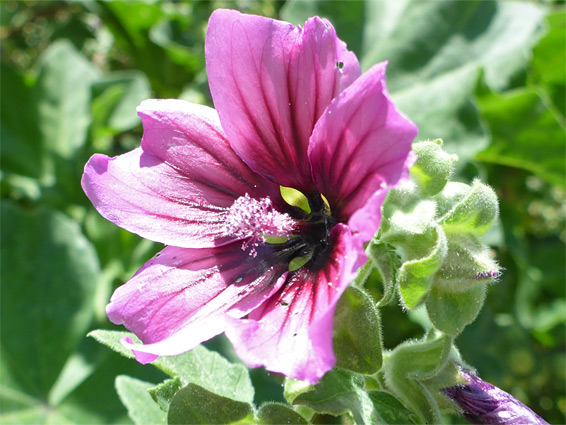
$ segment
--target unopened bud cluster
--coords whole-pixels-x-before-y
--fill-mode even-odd
[[[487,283],[492,282],[500,275],[500,269],[490,254],[490,249],[481,239],[498,217],[498,200],[491,188],[477,180],[470,185],[450,181],[456,157],[443,151],[441,140],[416,143],[413,148],[419,159],[411,170],[411,180],[391,191],[384,207],[381,231],[373,243],[390,245],[399,258],[396,280],[403,305],[410,310],[425,303],[430,318],[436,328],[450,335],[456,335],[476,317],[483,303]]]

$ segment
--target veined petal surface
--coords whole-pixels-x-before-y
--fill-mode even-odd
[[[333,98],[356,79],[361,73],[357,59],[337,37],[334,29],[329,23],[318,18],[310,18],[303,29],[287,23],[257,16],[245,15],[229,10],[216,10],[210,18],[205,47],[210,89],[224,129],[233,148],[244,161],[255,171],[283,186],[293,187],[306,193],[312,192],[314,188],[307,156],[308,141],[316,122]]]
[[[379,226],[379,221],[371,223],[371,228],[358,228],[363,220],[348,221],[354,213],[367,205],[371,210],[381,206],[380,196],[376,192],[386,190],[396,185],[408,172],[411,144],[417,133],[416,126],[398,111],[390,99],[385,83],[385,73],[386,63],[379,63],[366,72],[333,100],[317,123],[311,137],[308,152],[315,184],[328,200],[332,210],[336,211],[338,220],[342,222],[349,222],[353,231],[364,235],[364,239],[371,238]],[[371,217],[378,217],[378,211],[366,211]]]
[[[242,317],[261,304],[279,289],[286,279],[287,264],[279,261],[270,246],[257,247],[257,257],[250,256],[248,251],[243,251],[240,241],[220,247],[193,249],[167,247],[140,269],[130,280],[115,291],[106,310],[109,319],[116,324],[122,324],[140,338],[145,345],[134,345],[126,343],[134,352],[139,361],[148,362],[160,355],[176,355],[187,351],[225,330],[227,317]]]
[[[254,198],[269,196],[276,199],[280,196],[279,186],[269,182],[251,170],[232,149],[224,134],[216,111],[209,107],[175,99],[156,100],[152,99],[142,102],[137,111],[142,120],[144,131],[141,146],[144,152],[150,153],[172,167],[194,184],[194,188],[191,192],[192,201],[197,201],[221,207],[229,207],[237,197],[247,193]]]
[[[86,165],[82,181],[83,189],[100,214],[120,227],[151,240],[181,247],[210,247],[224,244],[235,239],[224,233],[223,226],[226,216],[226,211],[238,197],[247,194],[258,197],[270,196],[276,205],[283,202],[280,198],[279,187],[253,172],[233,151],[224,136],[216,112],[210,108],[175,100],[155,101],[144,101],[138,110],[144,126],[142,147],[112,159],[99,154],[93,156]]]
[[[264,365],[267,370],[282,373],[290,377],[315,383],[329,370],[334,366],[336,360],[332,348],[332,327],[335,308],[338,299],[354,277],[357,270],[366,259],[362,246],[345,225],[339,224],[333,229],[330,237],[333,245],[320,269],[316,270],[305,267],[289,273],[287,280],[279,291],[257,309],[251,312],[248,319],[230,321],[226,333],[233,344],[239,356],[251,367]]]

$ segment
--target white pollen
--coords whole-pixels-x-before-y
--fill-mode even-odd
[[[281,237],[282,236],[290,236],[295,228],[295,222],[288,214],[279,212],[274,209],[270,198],[266,197],[258,200],[251,197],[247,193],[243,196],[239,197],[227,211],[223,229],[224,235],[235,237],[239,239],[251,239],[243,244],[242,249],[246,249],[251,244],[253,248],[266,241],[265,236]],[[252,249],[251,255],[256,256],[255,249]]]

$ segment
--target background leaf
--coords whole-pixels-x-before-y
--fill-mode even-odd
[[[566,142],[566,128],[553,111],[541,97],[537,89],[526,88],[503,95],[490,93],[480,97],[480,108],[492,131],[493,143],[486,149],[476,156],[480,160],[525,169],[552,183],[566,186],[566,168],[564,157]]]
[[[179,356],[169,357],[164,356],[157,359],[152,364],[172,377],[179,377],[183,384],[194,383],[213,393],[239,401],[249,403],[253,403],[254,391],[247,369],[239,364],[232,364],[217,353],[210,351],[202,346],[198,346],[192,350]],[[121,338],[128,336],[135,342],[140,343],[139,339],[129,332],[97,330],[88,334],[126,357],[133,358],[133,354],[119,342]]]
[[[12,384],[12,389],[2,393],[3,405],[5,396],[11,398],[14,391],[23,393],[19,398],[31,400],[30,396],[37,399],[33,409],[41,408],[64,365],[90,324],[93,312],[92,296],[94,292],[99,265],[94,249],[81,233],[77,225],[63,214],[45,209],[29,211],[4,202],[1,207],[1,217],[3,242],[1,253],[2,264],[11,266],[2,268],[1,303],[2,358],[3,368],[2,377]],[[50,400],[56,404],[63,396],[49,396]],[[2,410],[6,415],[12,409]]]
[[[2,267],[2,348],[3,360],[9,366],[11,375],[31,394],[38,396],[46,394],[53,384],[69,355],[76,347],[81,337],[88,328],[92,315],[92,301],[98,269],[98,261],[94,250],[75,223],[61,214],[44,209],[30,212],[4,202],[1,207],[2,236],[3,240],[1,255],[2,263],[10,267]],[[33,339],[34,344],[30,346],[28,338]]]
[[[2,168],[3,172],[10,171],[39,179],[41,173],[41,155],[42,149],[39,130],[36,124],[38,117],[34,94],[32,90],[33,84],[11,67],[2,62],[0,77],[0,81],[2,92],[0,99],[0,133],[2,141],[0,148],[2,155]]]
[[[116,389],[124,405],[128,408],[128,413],[136,425],[154,424],[166,424],[167,415],[159,407],[154,401],[148,391],[154,385],[128,376],[118,376],[116,379]]]
[[[68,42],[61,41],[52,45],[45,53],[41,60],[37,86],[39,125],[45,149],[51,153],[64,159],[70,159],[73,155],[86,141],[87,129],[90,122],[90,114],[91,84],[99,77],[100,72],[89,62]]]

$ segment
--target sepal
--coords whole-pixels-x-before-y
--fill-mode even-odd
[[[439,193],[444,187],[449,180],[454,170],[454,164],[458,159],[458,156],[449,154],[442,150],[443,142],[441,138],[436,140],[419,142],[413,145],[413,150],[419,158],[410,171],[411,177],[418,185],[423,196],[433,196]]]
[[[428,293],[434,281],[435,275],[438,270],[442,266],[448,251],[446,237],[441,227],[437,225],[430,227],[424,240],[425,244],[419,241],[418,245],[423,245],[423,251],[427,254],[420,258],[405,261],[401,267],[398,276],[399,290],[403,303],[407,308],[412,309],[416,307],[421,303]]]
[[[337,366],[355,372],[367,375],[375,374],[382,366],[382,348],[379,312],[371,297],[364,291],[354,287],[349,287],[341,297],[337,305],[334,320],[333,343],[334,352],[337,359]]]
[[[487,289],[486,285],[480,285],[462,292],[453,292],[445,291],[437,287],[433,287],[428,296],[426,302],[426,307],[429,318],[436,329],[440,330],[449,335],[455,336],[462,332],[465,326],[473,322],[479,313],[483,305]]]
[[[435,283],[437,287],[445,291],[452,292],[464,292],[472,288],[492,281],[500,276],[500,269],[495,260],[491,257],[489,247],[473,234],[465,235],[460,234],[456,236],[448,236],[448,252],[441,267],[435,277]]]
[[[447,383],[453,385],[461,382],[461,378],[458,374],[454,374],[454,369],[451,365],[451,360],[459,357],[453,346],[453,338],[445,335],[432,333],[419,341],[408,341],[398,346],[386,355],[383,369],[386,387],[396,396],[412,411],[417,415],[416,423],[440,423],[440,416],[445,407],[450,405],[437,390]]]
[[[475,179],[471,186],[460,183],[449,183],[438,198],[438,202],[439,212],[445,209],[449,210],[438,220],[447,233],[456,234],[468,233],[480,236],[487,232],[497,217],[499,212],[497,196],[493,190],[488,186]]]

